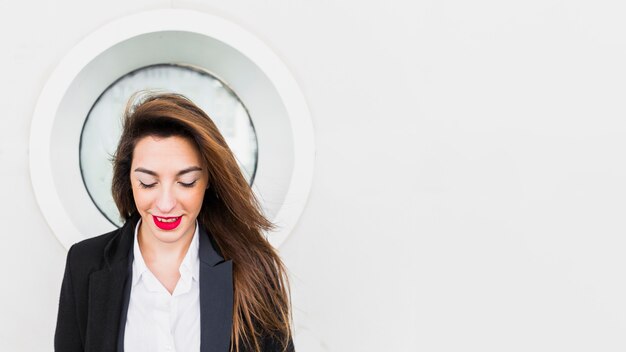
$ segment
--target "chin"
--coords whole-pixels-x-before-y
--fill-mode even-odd
[[[182,232],[181,234],[163,233],[164,232],[158,233],[159,232],[155,233],[155,238],[159,241],[165,243],[175,243],[180,240],[183,236]]]
[[[188,229],[177,229],[169,231],[162,230],[155,227],[153,230],[153,234],[157,240],[166,243],[174,243],[178,241],[182,238]]]

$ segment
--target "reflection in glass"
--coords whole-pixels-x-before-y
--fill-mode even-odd
[[[92,107],[83,126],[80,143],[80,164],[83,180],[89,194],[95,204],[108,220],[117,226],[123,225],[111,195],[112,167],[111,160],[121,133],[122,117],[127,101],[132,94],[141,90],[158,90],[179,93],[189,98],[207,113],[215,123],[238,159],[239,165],[249,184],[253,183],[258,154],[256,134],[247,110],[235,93],[223,82],[213,75],[205,71],[188,66],[171,64],[159,64],[138,69],[123,76],[113,83],[101,94]]]

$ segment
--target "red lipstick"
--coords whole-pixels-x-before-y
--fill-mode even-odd
[[[158,227],[163,230],[172,230],[176,228],[180,223],[181,222],[182,216],[176,217],[158,217],[153,215],[153,220],[157,227]],[[168,220],[168,222],[160,221],[159,218],[162,219]],[[170,220],[173,219],[177,219],[173,221]]]

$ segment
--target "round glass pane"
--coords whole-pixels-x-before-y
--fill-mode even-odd
[[[84,123],[80,143],[80,165],[83,181],[91,198],[97,207],[108,220],[119,227],[123,225],[111,194],[112,170],[112,158],[121,135],[122,117],[127,101],[133,93],[142,90],[155,90],[179,93],[189,98],[207,113],[216,124],[234,153],[241,169],[249,184],[253,183],[257,162],[258,148],[255,130],[247,110],[239,98],[226,84],[210,73],[190,66],[174,64],[159,64],[145,67],[135,70],[121,77],[108,87],[94,103]]]

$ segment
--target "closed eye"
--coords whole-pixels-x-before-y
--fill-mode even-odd
[[[139,181],[139,184],[141,188],[151,188],[155,186],[156,184],[156,182],[151,184],[144,184],[143,182]]]
[[[196,184],[197,180],[192,181],[194,182],[188,183],[178,182],[184,187],[190,188],[192,187]]]

